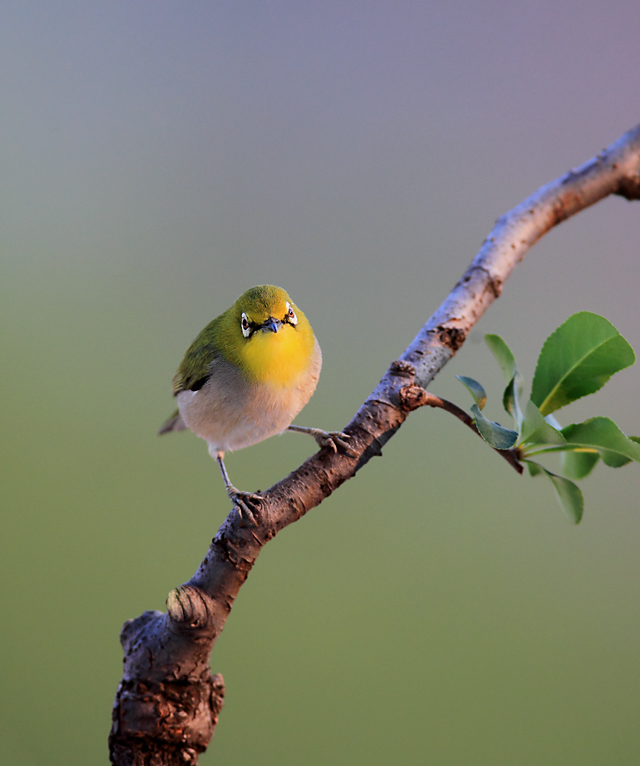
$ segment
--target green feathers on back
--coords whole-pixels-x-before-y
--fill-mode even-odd
[[[172,381],[173,391],[174,396],[184,390],[200,390],[209,376],[209,369],[211,364],[221,352],[215,340],[219,333],[219,327],[225,315],[221,315],[208,324],[200,333],[189,347]]]

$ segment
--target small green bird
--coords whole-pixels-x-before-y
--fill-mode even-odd
[[[317,385],[322,361],[321,351],[310,324],[303,313],[292,302],[285,290],[275,286],[263,285],[250,288],[226,311],[207,325],[190,346],[173,380],[173,392],[179,407],[159,430],[159,434],[189,429],[208,443],[209,451],[219,465],[228,495],[234,504],[251,517],[251,511],[243,500],[258,499],[259,495],[238,490],[231,484],[223,460],[225,452],[244,448],[287,430],[311,434],[321,447],[349,449],[346,434],[290,425],[293,419],[310,399]]]

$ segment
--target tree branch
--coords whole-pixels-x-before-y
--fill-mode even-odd
[[[216,638],[221,632],[238,593],[264,544],[282,529],[303,516],[362,468],[398,430],[416,403],[406,392],[423,390],[463,344],[471,328],[500,295],[505,281],[527,252],[550,228],[613,193],[631,200],[640,199],[640,124],[585,164],[538,190],[498,221],[468,269],[435,314],[424,325],[398,361],[393,363],[344,431],[350,436],[351,455],[322,450],[262,495],[255,509],[257,526],[247,527],[235,509],[227,516],[193,578],[167,596],[167,613],[148,612],[126,623],[120,636],[125,655],[123,678],[115,698],[109,753],[113,764],[195,764],[212,737],[225,690],[221,677],[209,674],[209,657]]]

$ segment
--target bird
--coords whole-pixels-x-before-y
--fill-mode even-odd
[[[286,431],[311,434],[321,448],[350,452],[347,435],[339,431],[328,432],[321,429],[292,425],[292,421],[309,400],[316,389],[322,364],[321,350],[307,317],[293,302],[285,290],[272,284],[251,287],[239,297],[231,307],[207,325],[189,347],[173,379],[173,394],[177,399],[177,409],[158,430],[160,434],[188,429],[207,442],[209,451],[219,466],[228,496],[241,515],[252,519],[251,501],[260,500],[260,495],[239,490],[231,482],[224,463],[225,452],[244,448]]]

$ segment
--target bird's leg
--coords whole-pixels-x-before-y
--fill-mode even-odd
[[[321,429],[293,425],[289,425],[287,430],[294,432],[309,434],[313,437],[320,447],[330,449],[335,453],[339,449],[348,454],[354,454],[347,442],[351,436],[340,431],[327,432]]]
[[[261,501],[260,495],[248,492],[241,491],[234,487],[231,483],[223,461],[224,452],[216,452],[215,457],[220,469],[228,496],[238,511],[241,517],[255,526],[257,526],[257,521],[253,512],[246,500]]]

